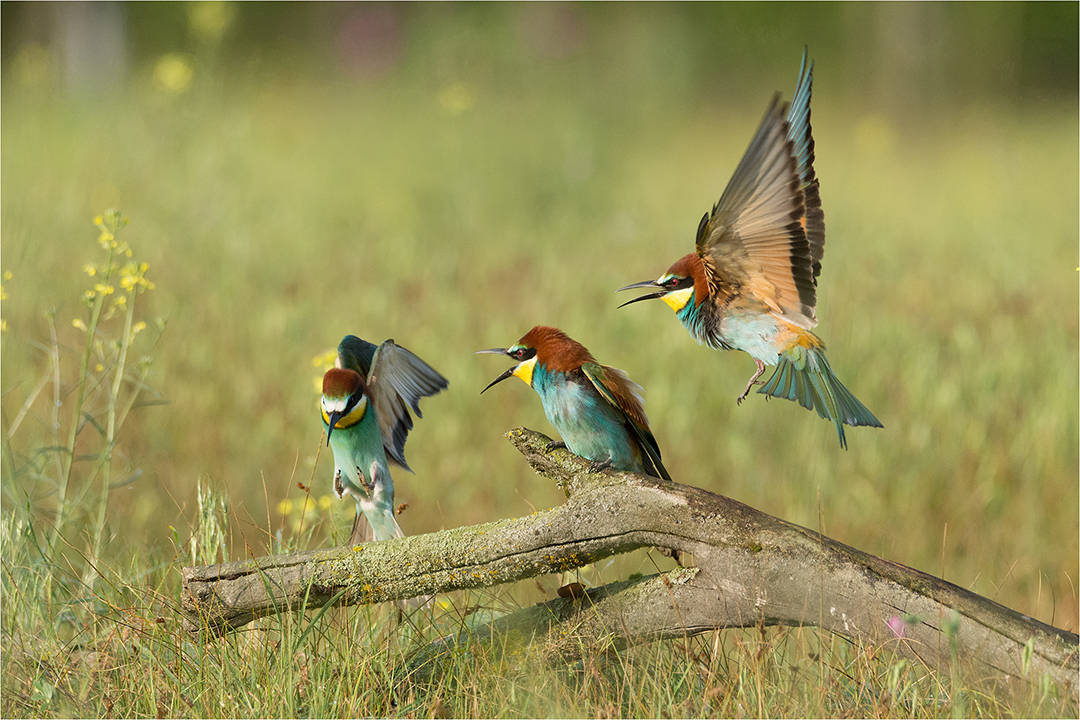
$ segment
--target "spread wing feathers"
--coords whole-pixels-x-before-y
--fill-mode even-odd
[[[404,458],[404,446],[408,433],[413,428],[413,421],[408,409],[423,417],[418,405],[420,398],[437,394],[448,386],[447,380],[413,353],[397,345],[391,340],[385,340],[372,355],[367,381],[378,421],[385,449],[389,458],[411,472]]]
[[[613,367],[587,362],[581,366],[582,371],[602,396],[610,403],[621,410],[627,419],[627,427],[632,430],[642,451],[643,462],[647,474],[670,481],[671,478],[661,461],[661,453],[655,438],[649,428],[648,421],[642,406],[641,387],[635,383],[622,371]]]
[[[824,240],[824,222],[812,166],[813,148],[809,119],[811,68],[804,67],[791,113],[785,118],[787,107],[776,94],[752,142],[708,220],[699,227],[697,251],[712,271],[712,281],[721,299],[740,294],[749,296],[796,325],[808,329],[815,326],[816,282]],[[808,238],[808,231],[815,239],[815,247]]]
[[[821,206],[819,186],[813,166],[815,145],[813,140],[810,120],[811,112],[810,107],[813,79],[813,61],[809,62],[805,48],[794,95],[787,115],[788,137],[793,145],[793,154],[797,161],[797,171],[802,182],[805,198],[806,236],[811,250],[813,279],[815,285],[820,272],[825,240],[824,216]]]

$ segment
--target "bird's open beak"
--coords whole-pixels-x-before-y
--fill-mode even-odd
[[[481,391],[481,394],[494,385],[512,376],[517,366],[509,369],[500,375]],[[499,354],[504,355],[508,352],[506,348],[493,348],[474,352],[474,354]]]
[[[514,375],[514,371],[517,369],[517,365],[507,370],[500,375],[481,391],[481,395],[488,389],[498,383]]]
[[[637,297],[618,306],[620,308],[633,303],[645,300],[660,298],[666,294],[666,291],[662,290],[656,292],[650,293]],[[657,288],[656,281],[642,281],[618,289],[617,292],[633,289],[644,288]]]
[[[335,411],[329,414],[329,420],[327,432],[327,446],[330,446],[330,437],[337,422],[343,417],[343,412]]]

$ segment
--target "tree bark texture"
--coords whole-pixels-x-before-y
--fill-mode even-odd
[[[1009,683],[1048,673],[1071,698],[1078,699],[1078,635],[1039,622],[936,577],[868,554],[711,492],[636,474],[593,470],[592,464],[564,450],[547,450],[548,437],[522,428],[507,435],[538,473],[556,481],[569,498],[561,507],[529,516],[388,541],[183,569],[182,609],[189,629],[223,633],[267,614],[334,603],[370,603],[494,585],[577,568],[638,548],[659,547],[694,556],[696,566],[592,589],[585,597],[557,599],[494,621],[487,631],[513,628],[531,638],[542,638],[552,652],[569,658],[587,648],[621,647],[637,641],[685,636],[723,628],[763,625],[814,626],[866,643],[894,646],[899,653],[944,671],[953,660],[973,665],[977,675]]]

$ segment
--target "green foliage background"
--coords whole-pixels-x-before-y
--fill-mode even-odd
[[[519,424],[550,432],[535,394],[515,382],[478,394],[507,364],[472,351],[512,343],[536,323],[557,325],[647,388],[646,407],[671,475],[904,564],[932,572],[1046,622],[1077,630],[1078,507],[1077,6],[1073,4],[470,5],[123,5],[123,45],[98,49],[123,70],[74,77],[52,33],[57,19],[22,4],[4,4],[0,233],[5,284],[2,385],[5,428],[46,366],[44,309],[58,306],[63,345],[80,343],[69,323],[89,282],[81,269],[97,252],[92,217],[115,205],[133,220],[124,237],[148,263],[156,289],[139,300],[149,315],[168,320],[152,348],[151,385],[169,404],[137,410],[118,449],[138,480],[112,493],[108,513],[112,549],[167,547],[175,527],[182,541],[195,517],[196,482],[206,476],[226,488],[233,517],[233,557],[266,552],[273,532],[294,530],[281,500],[329,494],[332,460],[322,450],[312,361],[349,332],[377,342],[390,336],[436,366],[450,381],[449,391],[427,401],[407,449],[415,475],[395,475],[406,533],[420,533],[529,512],[561,501],[501,436]],[[790,96],[804,43],[816,61],[813,118],[828,237],[819,293],[819,330],[837,374],[884,423],[884,431],[853,430],[843,453],[830,425],[788,402],[733,402],[754,368],[748,356],[700,349],[661,303],[616,310],[615,288],[659,275],[691,247],[698,219],[720,195],[775,90]],[[56,498],[14,458],[48,442],[44,407],[24,427],[23,447],[4,449],[3,505],[48,520]],[[352,504],[335,502],[310,544],[334,541],[347,531]]]

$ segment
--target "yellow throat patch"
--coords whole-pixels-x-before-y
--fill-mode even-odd
[[[515,367],[512,374],[518,377],[531,387],[533,371],[536,363],[536,356],[526,361],[521,362]]]
[[[367,404],[367,398],[365,395],[354,407],[348,414],[340,418],[335,425],[334,429],[338,430],[354,426],[362,420],[366,412]],[[330,419],[325,404],[322,405],[322,419],[328,426]]]
[[[690,300],[694,291],[693,287],[678,289],[665,295],[661,299],[671,307],[677,313],[686,306]]]

